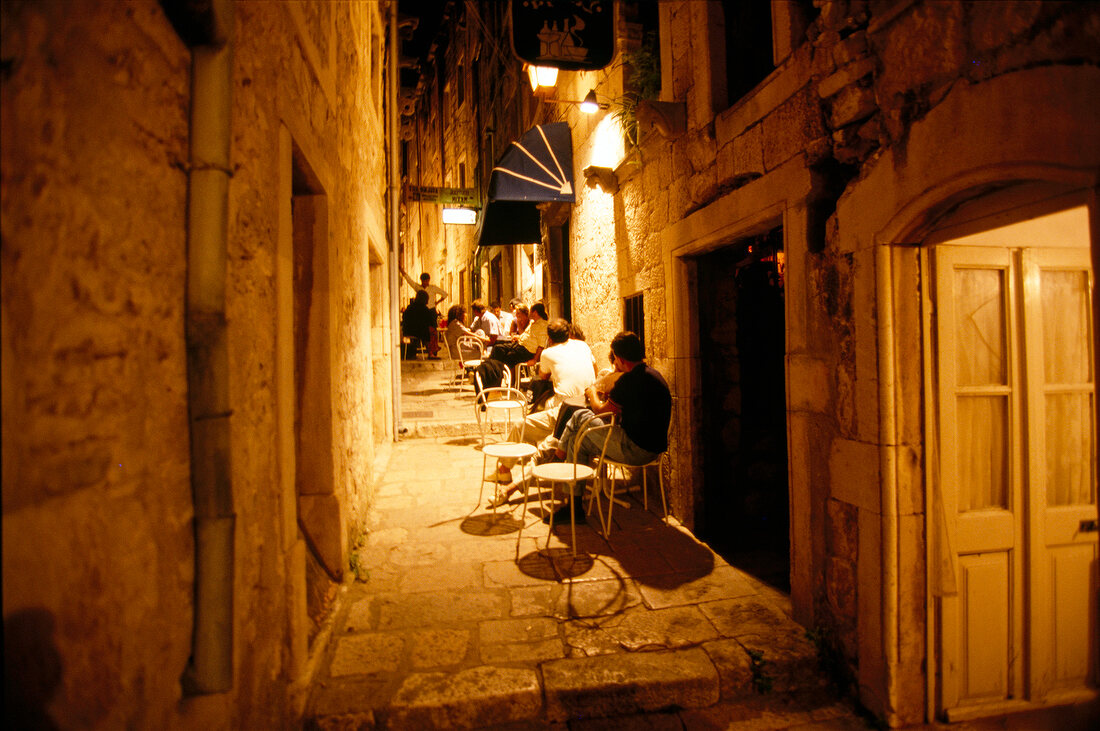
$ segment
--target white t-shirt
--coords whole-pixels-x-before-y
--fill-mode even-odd
[[[585,389],[594,383],[595,375],[595,359],[589,346],[583,341],[571,339],[563,343],[551,345],[543,350],[539,362],[539,373],[550,373],[556,395],[566,403],[576,406],[585,406]]]
[[[512,323],[515,317],[509,312],[502,310],[498,318],[500,324],[502,337],[507,337],[510,333]]]
[[[476,319],[472,325],[473,330],[479,330],[491,338],[494,334],[499,337],[501,335],[500,324],[497,318],[487,309],[483,314]]]

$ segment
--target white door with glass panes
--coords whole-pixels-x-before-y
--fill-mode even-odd
[[[945,529],[938,549],[950,551],[955,589],[939,599],[940,711],[959,719],[1003,706],[1051,703],[1091,694],[1096,682],[1098,617],[1095,398],[1087,208],[1081,207],[938,244],[933,250],[937,452]]]

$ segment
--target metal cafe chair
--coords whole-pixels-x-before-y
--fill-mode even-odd
[[[667,451],[658,454],[653,460],[642,465],[635,465],[619,462],[606,458],[602,462],[604,473],[598,490],[594,490],[591,497],[589,511],[591,507],[591,501],[595,501],[605,539],[609,536],[613,507],[617,502],[628,507],[628,505],[615,497],[615,493],[617,482],[616,473],[621,473],[625,482],[627,468],[640,469],[642,473],[643,507],[648,511],[647,468],[653,466],[657,468],[658,481],[663,511],[663,520],[667,523],[668,515],[666,494],[663,479],[663,464],[667,457]],[[600,499],[601,495],[605,496],[608,502],[606,519],[603,514]]]
[[[604,439],[602,448],[594,466],[577,462],[579,449],[585,437],[603,431],[609,433],[614,426],[613,422],[595,426],[590,419],[578,433],[573,445],[572,462],[554,462],[534,465],[533,475],[541,491],[542,482],[549,483],[552,489],[559,485],[572,488],[580,481],[592,480],[600,473],[608,440]],[[576,554],[576,538],[575,515],[583,496],[574,496],[570,512],[570,523],[572,543],[571,547],[574,557]],[[548,549],[550,537],[553,533],[553,515],[551,511],[547,541]],[[524,515],[526,514],[527,500],[525,494]],[[590,486],[591,489],[598,489],[598,486]]]
[[[455,382],[461,384],[468,374],[478,367],[485,356],[484,345],[480,338],[470,335],[460,335],[457,340],[457,349],[460,357],[456,362]]]
[[[481,438],[480,450],[483,455],[483,461],[477,506],[481,505],[485,483],[489,481],[486,475],[489,458],[515,460],[520,469],[526,505],[527,482],[525,466],[537,453],[537,449],[534,445],[523,442],[523,433],[527,411],[527,403],[523,393],[516,389],[505,386],[480,389],[475,399],[474,408]],[[489,442],[489,436],[493,431],[493,416],[503,415],[504,419],[503,427],[505,436],[499,441]],[[514,415],[520,425],[519,441],[506,441]],[[496,506],[495,501],[492,508],[495,514]]]

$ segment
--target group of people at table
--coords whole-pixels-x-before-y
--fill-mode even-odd
[[[513,299],[511,313],[501,313],[498,301],[489,306],[477,299],[470,305],[475,319],[466,326],[464,306],[455,303],[447,313],[446,338],[452,359],[470,360],[470,354],[459,351],[459,338],[464,335],[476,336],[491,351],[476,369],[481,388],[500,385],[504,369],[524,362],[532,369],[531,403],[544,406],[513,426],[508,441],[524,441],[538,446],[537,462],[573,459],[586,464],[601,454],[613,461],[630,465],[647,465],[667,449],[672,397],[664,377],[645,361],[644,344],[637,334],[622,330],[611,341],[608,366],[601,371],[580,329],[561,318],[550,319],[542,302],[530,306]],[[523,483],[512,475],[515,465],[509,460],[500,460],[489,478],[502,486],[489,503],[492,508],[507,502]],[[579,483],[553,517],[555,524],[565,520],[585,521],[583,511],[574,508],[585,486]],[[619,428],[584,433],[587,427],[598,426],[614,415]],[[437,294],[429,292],[430,278],[424,274],[417,298],[424,300]],[[422,332],[432,344],[431,334]]]

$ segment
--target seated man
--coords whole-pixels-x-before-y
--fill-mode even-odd
[[[595,359],[588,345],[583,341],[569,338],[570,324],[562,318],[556,318],[547,325],[549,345],[542,353],[539,362],[539,378],[552,383],[553,391],[561,400],[560,410],[548,409],[528,415],[524,423],[513,426],[508,441],[519,441],[522,428],[523,441],[536,445],[553,431],[561,411],[583,407],[585,402],[585,389],[594,383],[596,371]],[[512,483],[511,469],[515,460],[500,460],[492,479],[502,483]],[[519,488],[519,484],[511,484],[506,492],[490,504],[501,505]]]
[[[478,369],[483,387],[499,386],[501,382],[500,373],[500,364],[510,367],[526,361],[533,365],[541,352],[548,342],[545,306],[541,303],[536,303],[529,309],[530,317],[523,332],[515,341],[495,344],[488,360],[494,363],[485,362]],[[516,309],[517,321],[528,313],[526,306],[521,305]]]
[[[499,321],[496,317],[486,306],[483,300],[477,299],[470,304],[474,317],[471,328],[478,336],[490,346],[495,344],[502,334]]]
[[[575,440],[585,425],[596,426],[605,423],[599,415],[618,415],[619,428],[587,435],[577,447],[577,462],[587,464],[599,455],[607,440],[605,456],[617,462],[633,465],[648,464],[669,447],[667,437],[671,416],[671,396],[667,383],[661,374],[644,362],[644,344],[634,332],[624,331],[615,336],[611,344],[615,367],[621,374],[605,399],[601,397],[594,385],[588,386],[585,394],[591,409],[580,409],[573,413],[565,427],[555,459],[573,459]],[[569,510],[574,510],[577,520],[583,520],[583,512],[575,510],[574,506],[583,491],[583,485],[577,484],[572,498],[554,516],[555,522],[569,520]]]
[[[524,329],[514,342],[501,344],[493,348],[490,358],[500,361],[510,366],[516,365],[523,362],[529,362],[532,366],[548,343],[547,326],[547,315],[544,304],[539,302],[531,306],[529,310],[529,320]],[[517,315],[528,308],[521,305],[517,310]]]
[[[404,359],[412,359],[416,357],[418,343],[424,345],[429,353],[429,357],[435,358],[438,347],[434,342],[434,335],[436,327],[436,318],[434,310],[429,309],[427,305],[429,296],[424,290],[420,290],[402,314],[401,322],[402,334],[418,342],[412,342],[403,355]]]

